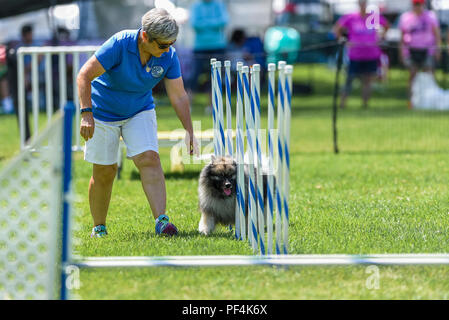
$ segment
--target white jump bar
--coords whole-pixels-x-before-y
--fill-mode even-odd
[[[235,255],[219,256],[178,256],[144,257],[91,257],[83,259],[79,259],[70,264],[82,268],[132,267],[159,267],[163,266],[186,267],[241,266],[258,265],[281,266],[333,265],[439,265],[449,264],[449,254],[389,254],[367,255],[278,255],[256,256],[239,256]]]
[[[84,53],[89,53],[94,52],[100,47],[98,46],[43,46],[41,47],[20,47],[17,51],[18,54],[36,54],[54,53],[52,54],[61,53],[71,53],[75,52]]]

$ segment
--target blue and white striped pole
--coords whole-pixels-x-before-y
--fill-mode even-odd
[[[283,237],[284,235],[283,244],[284,254],[288,254],[288,237],[289,215],[289,205],[288,205],[290,186],[289,187],[290,163],[290,134],[291,112],[292,83],[293,66],[287,65],[285,68],[285,83],[284,88],[285,92],[284,97],[285,101],[284,106],[284,153],[283,176],[283,181],[284,185],[283,187],[284,197],[283,210],[284,214],[282,224],[283,222]]]
[[[227,121],[226,130],[227,134],[226,139],[226,154],[232,156],[233,156],[233,147],[232,124],[232,116],[231,105],[232,105],[231,98],[231,62],[228,60],[224,61],[225,73],[225,86],[226,92],[225,96],[226,104],[226,123]]]
[[[224,70],[225,78],[225,93],[226,115],[226,140],[225,155],[233,157],[233,153],[232,121],[231,100],[231,96],[230,71],[231,63],[228,59],[224,62],[225,72]],[[240,222],[239,217],[240,216],[236,215],[235,220],[235,235],[238,240],[240,231]],[[230,226],[230,227],[232,231],[232,226]]]
[[[265,253],[265,241],[264,210],[263,187],[262,154],[262,149],[261,145],[263,140],[262,135],[260,115],[261,110],[260,101],[260,64],[254,64],[252,70],[251,84],[252,90],[252,95],[254,103],[254,114],[256,141],[256,153],[255,157],[257,196],[257,214],[258,224],[259,244],[260,252],[263,256]]]
[[[217,96],[216,98],[215,70],[215,66],[216,58],[212,58],[210,59],[211,69],[211,98],[212,104],[213,126],[213,137],[214,155],[217,156],[218,154],[218,138],[217,140],[218,135],[216,131],[218,127],[217,122],[217,109],[216,102]]]
[[[246,202],[244,175],[244,151],[243,122],[243,103],[244,97],[242,79],[242,71],[243,63],[238,61],[237,66],[237,90],[236,113],[236,150],[237,172],[237,195],[236,218],[236,226],[238,220],[240,228],[238,235],[236,227],[236,239],[246,240]]]
[[[252,102],[251,92],[248,74],[250,69],[244,65],[243,70],[244,100],[245,109],[246,131],[248,151],[248,169],[249,173],[248,186],[249,191],[248,208],[248,236],[252,247],[255,252],[257,249],[257,238],[256,205],[255,174],[254,173],[254,123],[253,113],[254,106]]]
[[[219,148],[218,155],[223,156],[225,155],[225,145],[224,122],[223,103],[222,80],[222,76],[221,67],[222,69],[221,61],[216,61],[215,64],[216,91],[216,97],[217,115],[218,120],[217,121],[219,132],[218,144],[217,144]]]
[[[284,87],[285,77],[284,70],[286,63],[285,61],[279,61],[278,64],[278,84],[277,129],[278,134],[277,149],[277,170],[276,179],[277,177],[276,186],[276,219],[275,223],[276,237],[276,243],[275,247],[276,251],[276,254],[280,254],[282,249],[282,204],[284,197],[283,190],[282,175],[283,161],[284,157],[283,156],[284,132],[283,128],[284,122]]]
[[[63,155],[63,197],[62,220],[61,222],[62,226],[62,235],[61,242],[62,240],[61,253],[61,281],[60,296],[61,300],[67,300],[69,297],[69,293],[66,285],[67,275],[65,269],[68,264],[71,260],[71,228],[70,224],[71,220],[70,215],[70,209],[69,199],[71,195],[72,177],[72,135],[73,115],[75,111],[73,103],[67,103],[64,107],[63,148],[62,147]]]
[[[267,214],[267,254],[272,254],[273,250],[273,235],[274,201],[275,197],[274,188],[274,159],[275,155],[274,150],[274,124],[275,102],[275,76],[276,66],[273,62],[268,65],[268,136],[268,164],[269,170],[267,180],[267,203],[268,207]]]

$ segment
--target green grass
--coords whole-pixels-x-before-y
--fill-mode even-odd
[[[243,300],[265,299],[270,300],[315,299],[449,299],[448,268],[443,266],[425,267],[410,266],[396,267],[379,267],[379,289],[368,289],[367,282],[369,275],[365,267],[358,266],[350,267],[295,267],[287,269],[255,266],[256,267],[200,268],[189,268],[185,269],[171,268],[118,270],[82,271],[81,276],[83,286],[80,292],[82,299],[177,299],[194,300],[198,299]],[[160,281],[164,281],[163,287]]]
[[[440,253],[449,251],[449,166],[449,114],[444,112],[423,112],[406,110],[406,74],[399,70],[392,70],[389,84],[375,91],[368,110],[361,110],[358,90],[350,97],[347,110],[339,111],[339,155],[333,154],[331,116],[334,71],[316,65],[313,70],[314,95],[295,95],[293,99],[291,144],[290,251],[294,254],[314,254]],[[426,267],[380,267],[380,290],[366,289],[368,275],[364,266],[347,267],[293,267],[288,269],[267,267],[187,268],[85,270],[81,272],[81,289],[75,293],[84,299],[448,299],[449,268],[444,266]],[[74,178],[77,197],[75,204],[77,228],[75,232],[75,253],[84,256],[133,256],[253,254],[247,243],[233,240],[232,232],[220,226],[211,237],[200,236],[197,231],[199,219],[197,189],[199,165],[187,166],[184,174],[169,173],[169,149],[160,149],[167,186],[167,213],[180,230],[180,235],[173,239],[156,237],[154,233],[154,222],[140,183],[139,176],[131,161],[126,160],[121,180],[115,181],[108,219],[109,237],[100,240],[89,238],[91,223],[87,195],[91,166],[83,161],[81,154],[75,154]],[[0,169],[18,150],[19,140],[15,117],[1,116],[0,121],[0,136],[5,137],[0,147]],[[179,121],[163,96],[159,96],[157,112],[159,130],[172,130],[180,127]],[[211,116],[203,114],[209,98],[205,95],[196,95],[193,102],[193,120],[200,121],[203,129],[211,127]],[[308,80],[310,74],[307,67],[297,66],[294,76],[296,82]],[[262,105],[266,106],[266,98],[262,98]],[[266,109],[261,118],[266,121]]]

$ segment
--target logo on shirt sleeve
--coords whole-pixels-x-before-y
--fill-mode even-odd
[[[153,77],[157,78],[161,77],[164,73],[164,68],[161,66],[153,66],[151,69],[151,73]]]

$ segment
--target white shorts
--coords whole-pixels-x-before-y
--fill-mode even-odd
[[[158,152],[157,123],[155,109],[143,111],[128,119],[120,121],[111,122],[107,122],[94,119],[95,123],[93,138],[86,141],[84,153],[84,159],[89,162],[102,165],[110,165],[118,162],[120,139],[121,135],[127,148],[127,157],[131,157],[150,150]]]

